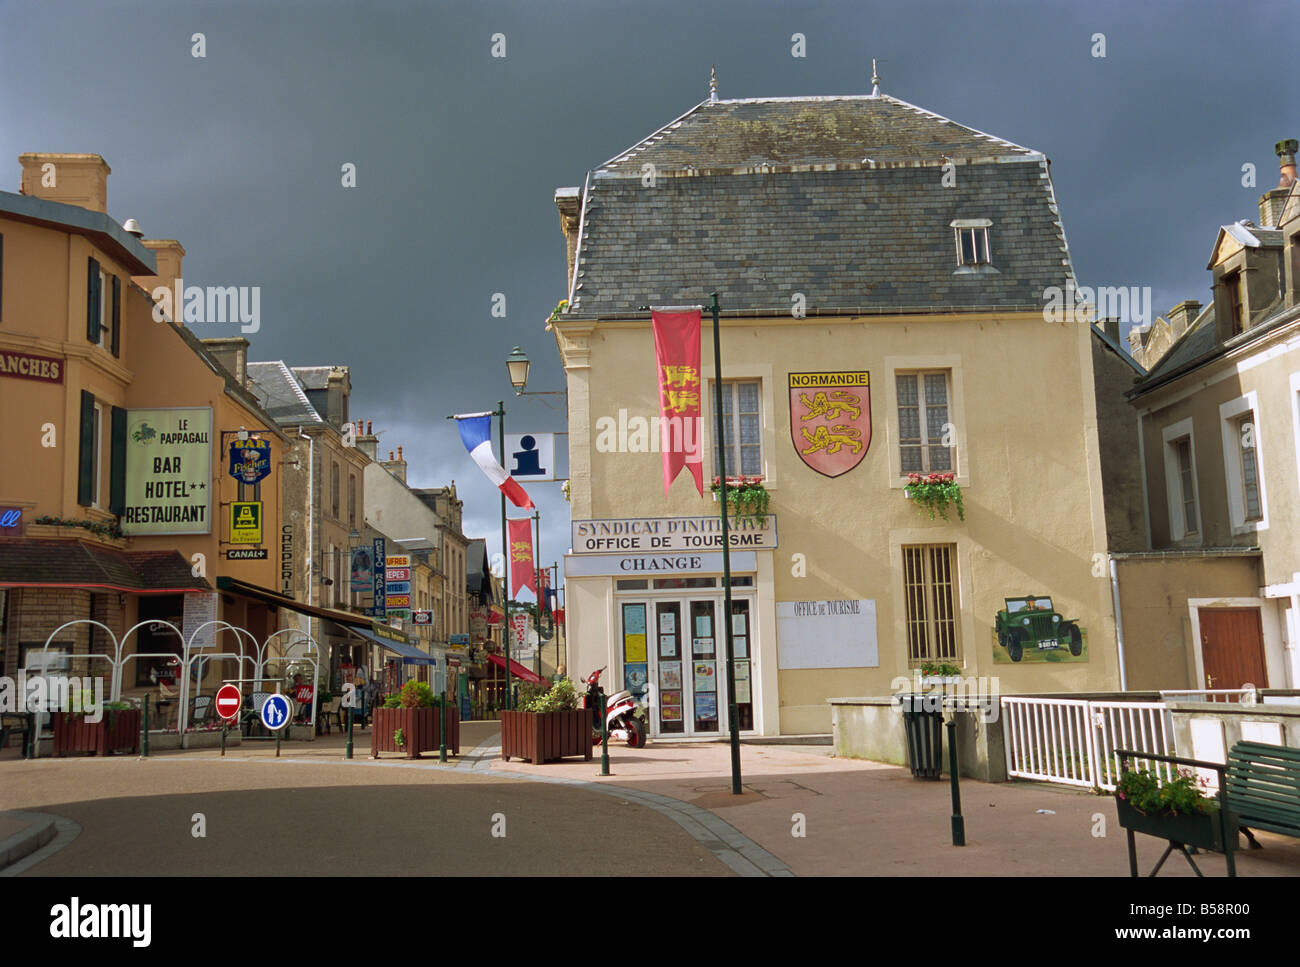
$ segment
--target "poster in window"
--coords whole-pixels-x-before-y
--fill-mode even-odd
[[[646,631],[645,620],[645,605],[628,605],[623,608],[624,622],[624,635],[639,634],[644,635]]]
[[[661,634],[672,634],[676,632],[676,613],[672,611],[661,611],[658,616],[659,624],[659,630]]]
[[[681,689],[681,662],[664,662],[659,664],[660,689]],[[663,699],[664,704],[669,704],[668,692],[664,692]]]
[[[749,679],[749,662],[737,660],[735,668],[735,678],[737,681]]]
[[[747,615],[744,613],[736,613],[732,615],[733,635],[738,636],[746,635],[747,631]]]
[[[682,710],[679,705],[675,706],[664,705],[660,707],[661,721],[678,721],[682,719]]]
[[[710,615],[705,614],[695,616],[695,637],[708,638],[712,636],[712,624]]]
[[[645,662],[625,663],[624,670],[624,688],[636,696],[643,694],[646,690],[648,678],[648,666]]]
[[[714,647],[714,638],[709,638],[698,637],[693,639],[693,656],[697,658],[712,658],[715,656]]]
[[[697,693],[695,697],[695,714],[697,719],[703,721],[715,721],[717,717],[717,694],[711,693]]]
[[[737,659],[748,658],[747,638],[743,636],[738,636],[733,639],[734,654]]]
[[[748,704],[751,700],[751,692],[750,688],[751,684],[749,680],[740,680],[738,679],[735,684],[736,692],[736,700],[737,704]]]
[[[660,658],[666,658],[676,657],[677,649],[677,643],[675,634],[661,634],[659,638],[660,644]]]
[[[696,692],[716,692],[716,671],[715,662],[693,662],[694,676],[694,687]]]
[[[625,662],[645,662],[647,658],[647,651],[646,634],[624,634]]]

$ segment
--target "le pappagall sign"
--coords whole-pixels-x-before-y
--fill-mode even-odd
[[[170,409],[129,410],[127,420],[125,500],[120,526],[124,534],[207,534],[211,528],[212,412],[211,408],[178,408]]]

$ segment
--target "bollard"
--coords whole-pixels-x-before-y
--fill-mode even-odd
[[[147,693],[143,705],[142,728],[142,757],[149,757],[149,730],[148,726],[149,712],[149,702]]]
[[[440,707],[441,725],[440,734],[439,762],[448,762],[446,741],[447,723],[446,707],[447,699],[445,687],[442,692],[442,699]]]
[[[600,719],[602,752],[601,759],[601,776],[610,776],[608,748],[608,731],[606,711],[607,705],[603,689],[598,689],[596,694],[598,713]]]
[[[355,715],[355,710],[350,707],[347,709],[348,717],[347,743],[346,745],[345,759],[351,760],[353,757],[353,727]]]
[[[953,717],[946,724],[948,731],[950,777],[953,813],[951,818],[952,830],[952,841],[954,846],[965,846],[964,821],[961,812],[959,784],[958,759],[956,745],[956,721]]]

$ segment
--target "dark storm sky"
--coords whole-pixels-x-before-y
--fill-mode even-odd
[[[374,421],[384,451],[403,444],[416,487],[455,481],[466,504],[465,531],[499,548],[498,496],[469,460],[445,414],[488,409],[505,397],[509,431],[564,429],[560,417],[538,400],[514,400],[502,359],[517,344],[535,361],[529,389],[560,389],[563,377],[545,319],[566,290],[564,250],[552,193],[706,98],[710,63],[717,63],[721,98],[869,93],[871,57],[879,58],[883,91],[967,125],[1047,153],[1080,283],[1151,286],[1154,315],[1185,297],[1208,301],[1206,264],[1217,225],[1257,215],[1257,195],[1278,181],[1273,142],[1300,134],[1294,73],[1296,6],[1291,2],[890,3],[741,0],[720,3],[600,0],[446,3],[0,2],[0,190],[17,191],[23,151],[97,152],[110,163],[109,214],[137,218],[147,237],[178,238],[187,249],[184,276],[189,285],[261,285],[262,330],[252,336],[251,358],[351,366],[354,415]],[[530,487],[543,513],[543,561],[557,560],[568,546],[568,509],[555,483]],[[357,189],[341,187],[340,165],[357,164]],[[206,35],[206,59],[190,56],[195,32]],[[491,299],[506,294],[507,318],[492,318]],[[506,58],[490,56],[495,33],[506,35]],[[795,32],[806,36],[806,58],[790,55]],[[1240,183],[1246,162],[1257,167],[1257,188]],[[1106,57],[1092,57],[1094,33],[1105,34]],[[200,336],[231,335],[231,327],[203,326]]]

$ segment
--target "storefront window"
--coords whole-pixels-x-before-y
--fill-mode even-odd
[[[659,729],[662,734],[680,734],[684,732],[681,634],[680,621],[681,605],[677,602],[659,602],[657,608]]]

